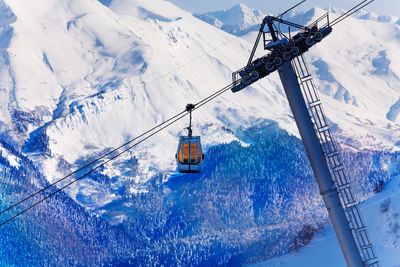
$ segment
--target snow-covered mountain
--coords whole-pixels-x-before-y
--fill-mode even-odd
[[[229,33],[239,36],[253,30],[258,27],[260,23],[266,15],[261,11],[250,8],[243,4],[238,4],[231,8],[230,9],[200,14],[193,14],[198,18]]]
[[[204,21],[229,33],[239,36],[243,35],[251,31],[259,31],[259,26],[266,14],[262,11],[250,8],[241,3],[229,9],[220,10],[218,11],[194,14],[196,17]],[[317,15],[322,15],[328,11],[332,14],[336,16],[345,12],[345,10],[330,6],[326,9],[314,8],[306,12],[299,12],[295,9],[287,14],[282,18],[301,25],[305,25],[311,21],[317,19]],[[356,18],[372,21],[388,23],[400,25],[400,17],[392,16],[379,15],[371,11],[360,10],[353,15]],[[281,30],[287,30],[286,26],[282,25]]]
[[[209,24],[163,0],[113,0],[100,2],[96,0],[48,0],[44,1],[0,0],[0,166],[5,198],[2,207],[51,182],[183,110],[186,104],[197,102],[230,83],[231,73],[245,64],[252,47],[253,32],[237,37]],[[318,229],[327,224],[327,218],[302,146],[277,73],[236,94],[229,92],[193,113],[194,134],[201,135],[206,152],[204,172],[201,176],[179,176],[174,173],[176,169],[174,156],[178,139],[188,121],[182,121],[153,137],[116,161],[70,187],[59,201],[64,204],[57,215],[57,225],[68,222],[63,230],[67,232],[75,224],[81,227],[74,232],[74,240],[84,240],[83,244],[96,244],[97,257],[87,257],[88,266],[106,259],[108,263],[129,263],[134,254],[132,263],[163,264],[174,262],[215,265],[230,261],[235,265],[254,262],[291,251],[291,237],[307,223]],[[339,142],[345,150],[346,163],[358,165],[350,170],[358,198],[365,199],[373,195],[373,185],[377,180],[388,181],[396,174],[400,136],[400,60],[397,50],[400,40],[399,25],[371,20],[350,18],[345,22],[338,24],[331,36],[312,50],[307,56],[328,117]],[[228,26],[240,21],[235,33],[243,32],[264,15],[240,5],[229,15],[219,14],[217,19]],[[30,238],[27,225],[33,224],[44,231],[31,215],[11,230],[19,244]],[[48,226],[58,204],[55,200],[37,212]],[[316,8],[305,13],[293,15],[303,25],[324,12]],[[93,230],[94,225],[100,225],[108,237],[113,236],[124,244],[114,257],[117,245],[105,242],[104,234]],[[63,245],[71,257],[74,243],[68,239]],[[93,239],[81,229],[92,229]],[[32,238],[32,246],[43,243]],[[92,215],[101,216],[105,221],[94,219]],[[8,240],[9,236],[0,235],[1,240]],[[70,196],[74,201],[69,212]],[[279,235],[286,242],[277,242]],[[25,259],[29,265],[29,250]]]
[[[124,142],[181,110],[189,102],[195,102],[229,83],[231,72],[243,66],[252,44],[223,32],[164,1],[155,4],[137,1],[114,0],[107,7],[96,1],[77,2],[71,0],[51,3],[20,5],[18,0],[2,3],[3,20],[2,71],[2,133],[30,156],[39,157],[45,174],[51,179],[69,171],[76,164]],[[396,142],[400,141],[399,129],[400,73],[398,61],[399,27],[393,24],[361,20],[350,18],[344,23],[337,25],[331,37],[310,52],[309,58],[328,116],[340,137],[349,141],[347,145],[358,148],[383,149],[396,149]],[[202,134],[206,147],[217,143],[239,140],[236,131],[240,127],[250,127],[266,119],[278,122],[278,126],[298,135],[277,75],[271,76],[239,94],[226,94],[194,116],[195,131]],[[135,179],[143,182],[161,171],[174,169],[174,158],[160,156],[164,150],[173,156],[177,137],[186,123],[182,122],[167,132],[163,132],[136,150],[124,161],[128,163],[133,156],[139,159],[139,173]],[[322,10],[316,8],[304,14],[305,22],[319,16]],[[111,167],[108,175],[119,176],[124,171]],[[60,170],[58,166],[67,166],[71,168]],[[339,42],[335,40],[351,40],[348,42]],[[129,163],[121,165],[129,168]]]
[[[375,13],[370,11],[368,12],[361,10],[360,12],[356,13],[356,17],[357,17],[360,19],[370,20],[378,22],[389,23],[400,25],[400,18],[395,16],[391,16],[379,15]]]
[[[392,17],[378,16],[371,12],[360,11],[353,17],[337,25],[332,33],[330,41],[323,42],[309,52],[307,56],[311,65],[317,85],[328,109],[327,114],[333,124],[341,124],[350,117],[357,113],[369,114],[361,120],[371,120],[370,127],[360,129],[361,132],[369,131],[373,128],[381,130],[393,126],[385,125],[387,120],[398,124],[398,106],[399,98],[391,93],[386,95],[385,92],[397,92],[399,87],[399,79],[398,58],[397,47],[399,43],[399,31],[398,18]],[[314,8],[304,13],[292,12],[285,16],[287,20],[304,25],[312,22],[328,11],[318,8]],[[244,34],[239,34],[241,38],[253,45],[258,31],[256,24],[247,26],[249,30]],[[329,9],[331,20],[345,11],[331,7]],[[346,127],[342,126],[340,131],[352,130],[347,132],[346,136],[351,136],[356,132],[353,126]],[[232,17],[235,13],[228,10],[216,12],[222,17]],[[386,137],[391,136],[393,145],[398,142],[396,131],[390,131]],[[381,113],[380,118],[373,118],[373,114],[378,115],[375,108],[379,109],[386,105],[386,110]],[[335,102],[328,103],[333,99],[344,104],[343,109],[338,109]],[[263,56],[263,51],[261,44],[256,55]],[[358,144],[363,147],[373,140]],[[379,97],[367,97],[368,92]],[[363,84],[366,80],[368,85],[368,91]],[[333,40],[350,40],[338,43]],[[240,23],[242,16],[238,16],[236,20]],[[339,114],[346,108],[346,114]],[[355,120],[353,125],[361,126]],[[374,138],[381,134],[374,132]],[[375,95],[374,90],[379,90]],[[357,35],[357,39],[351,37]],[[358,73],[353,72],[356,68]],[[378,79],[382,81],[377,83]],[[352,80],[351,84],[347,83]]]

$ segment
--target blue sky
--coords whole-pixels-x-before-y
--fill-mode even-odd
[[[243,0],[239,1],[235,0],[168,0],[181,8],[193,12],[197,12],[199,13],[229,8],[239,3],[242,3],[250,7],[261,10],[265,13],[271,13],[276,14],[281,12],[300,1],[301,0]],[[366,10],[373,11],[380,15],[391,15],[400,17],[400,0],[375,0]],[[329,6],[329,5],[341,8],[348,9],[362,1],[360,0],[309,0],[297,9],[299,10],[304,10],[316,6],[324,8]]]

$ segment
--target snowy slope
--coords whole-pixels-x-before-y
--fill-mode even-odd
[[[241,36],[251,31],[258,30],[262,19],[266,16],[265,12],[255,9],[250,8],[241,3],[231,8],[217,11],[198,14],[193,14],[198,18],[210,24],[234,35]],[[305,12],[302,12],[295,9],[289,12],[282,18],[301,25],[309,23],[313,19],[317,19],[316,14],[320,16],[327,11],[335,15],[342,14],[347,11],[331,6],[325,9],[315,8]],[[400,25],[400,17],[392,16],[379,15],[373,12],[361,10],[353,14],[354,17],[365,20],[395,24]],[[281,30],[287,30],[286,26],[282,25]]]
[[[24,175],[25,169],[22,154],[34,162],[49,181],[54,181],[92,159],[134,137],[182,110],[188,102],[194,103],[230,83],[231,73],[244,65],[252,47],[251,33],[240,38],[225,32],[162,0],[124,0],[102,1],[105,5],[96,0],[46,0],[40,1],[0,0],[0,162],[41,188],[45,183]],[[298,134],[277,74],[274,74],[237,94],[227,93],[194,113],[194,133],[202,136],[207,161],[204,176],[177,176],[174,156],[178,137],[188,122],[183,120],[142,144],[130,153],[71,187],[67,192],[75,201],[113,224],[120,222],[124,232],[113,231],[127,242],[116,257],[114,246],[105,252],[106,256],[123,261],[133,251],[140,250],[144,258],[135,259],[138,264],[158,262],[167,265],[180,256],[183,263],[209,263],[243,257],[243,262],[282,254],[290,248],[290,237],[306,222],[319,227],[326,224],[326,215],[300,141],[284,133],[274,136],[281,128],[298,137]],[[390,153],[399,148],[400,104],[400,61],[397,51],[399,44],[399,25],[365,19],[350,19],[336,28],[333,34],[309,53],[308,57],[326,110],[335,134],[350,154],[347,165],[359,164],[351,171],[358,183],[356,192],[364,198],[372,196],[372,186],[378,179],[389,180],[394,171],[386,166],[399,157]],[[316,8],[295,17],[306,23],[324,11]],[[259,19],[252,10],[252,19],[233,20],[251,23]],[[289,237],[283,243],[276,243],[277,236]],[[24,180],[2,172],[2,177]],[[60,214],[60,222],[71,214]],[[266,255],[256,251],[268,247]],[[86,227],[86,217],[82,217],[82,228]],[[278,222],[284,218],[296,224]],[[27,194],[17,187],[21,198]],[[81,217],[78,210],[72,219]],[[159,255],[165,252],[167,261]]]
[[[238,36],[242,35],[258,27],[260,23],[266,15],[261,11],[250,8],[243,4],[238,4],[231,8],[230,9],[212,12],[208,12],[203,14],[193,14],[198,18],[206,22],[227,32]]]
[[[369,235],[374,246],[381,266],[390,267],[396,267],[400,262],[400,256],[399,252],[400,246],[400,220],[399,216],[400,210],[400,177],[396,177],[388,184],[380,194],[360,205],[362,214],[369,231]],[[320,267],[322,262],[324,267],[345,267],[346,264],[334,232],[333,228],[330,226],[319,232],[307,246],[295,252],[260,263],[249,266],[256,267],[284,267]]]
[[[16,146],[41,164],[43,172],[51,181],[73,170],[77,166],[139,134],[182,110],[187,103],[196,102],[230,83],[231,72],[243,66],[253,44],[218,29],[165,1],[159,0],[155,2],[119,0],[111,1],[107,7],[94,0],[63,0],[25,3],[21,0],[2,0],[1,5],[2,18],[1,71],[1,131],[4,138],[13,140]],[[399,41],[399,26],[387,23],[350,19],[346,23],[340,24],[329,38],[311,51],[310,56],[318,87],[321,91],[326,111],[342,143],[358,149],[395,149],[399,139],[399,76],[397,48]],[[228,93],[194,113],[195,134],[201,134],[206,148],[216,144],[238,140],[239,130],[274,120],[291,134],[298,135],[277,74],[273,75],[237,94]],[[131,188],[131,193],[140,190],[142,184],[155,175],[175,170],[174,157],[177,139],[186,123],[182,121],[139,146],[130,154],[102,170],[107,176],[134,180],[136,185]],[[80,192],[99,205],[107,203],[115,196],[95,182],[83,181],[80,186],[71,187],[70,194],[74,197]],[[302,17],[311,18],[321,13],[320,9],[313,9]],[[340,40],[352,40],[349,44]],[[138,169],[132,175],[132,168]]]
[[[397,50],[400,40],[398,18],[394,17],[377,16],[374,12],[361,12],[341,23],[336,25],[330,37],[307,53],[306,57],[311,67],[317,87],[320,92],[327,115],[332,124],[337,131],[337,135],[346,143],[345,139],[350,137],[351,141],[347,142],[350,146],[375,148],[379,147],[370,144],[383,141],[380,146],[387,149],[398,142],[399,112],[399,104],[398,89],[400,85],[399,58]],[[327,12],[319,8],[314,8],[306,12],[291,13],[284,18],[290,21],[305,25],[310,23]],[[239,36],[254,45],[258,29]],[[340,9],[329,8],[331,20],[344,12]],[[228,10],[218,14],[221,16],[229,16],[233,13]],[[263,51],[261,44],[256,55],[263,56]]]
[[[3,44],[3,91],[2,132],[14,137],[26,153],[41,159],[44,172],[50,181],[72,170],[75,166],[108,149],[117,146],[181,110],[189,102],[196,102],[230,82],[230,73],[243,65],[252,45],[223,32],[199,20],[169,3],[161,0],[156,4],[143,1],[112,1],[109,8],[96,1],[70,0],[23,4],[19,1],[6,1],[1,10],[10,18],[4,20],[4,29],[8,29],[9,44]],[[385,71],[371,67],[370,62],[381,58],[374,49],[382,43],[370,48],[373,53],[355,55],[349,64],[364,59],[359,65],[351,74],[344,73],[331,53],[320,47],[327,46],[337,52],[335,38],[350,39],[362,24],[357,21],[354,30],[348,30],[315,48],[320,64],[316,66],[323,74],[317,82],[323,85],[327,96],[328,117],[343,131],[343,138],[353,138],[348,143],[359,148],[392,148],[398,134],[396,101],[400,96],[393,88],[398,84],[397,71],[390,68],[390,73],[377,73],[369,78],[368,89],[375,91],[377,96],[365,95],[364,85],[358,85],[357,76],[363,72],[367,75],[374,71]],[[239,127],[248,127],[266,120],[277,121],[281,127],[297,135],[278,77],[275,74],[239,94],[229,93],[194,114],[195,132],[201,133],[206,147],[216,143],[237,140],[231,131],[223,131],[224,127],[233,131]],[[161,155],[174,155],[177,138],[186,124],[182,122],[169,130],[158,135],[139,147],[132,153],[104,171],[110,176],[131,177],[132,158],[137,158],[139,170],[133,178],[139,185],[161,171],[175,169],[174,158]],[[100,190],[96,183],[83,182],[82,186],[71,189],[72,197],[81,191],[98,204],[109,202],[114,195]],[[369,22],[377,29],[353,46],[355,50],[362,44],[370,47],[374,38],[386,39],[378,29],[382,25]],[[394,75],[391,88],[380,76]],[[342,54],[340,65],[347,62],[347,53]],[[395,40],[391,46],[385,45],[391,52],[399,41]],[[315,17],[318,10],[312,10],[305,15]],[[387,35],[398,30],[390,25]],[[354,140],[364,140],[359,143],[354,145]],[[332,75],[336,83],[330,81]],[[387,113],[391,121],[386,120]]]
[[[378,22],[391,23],[396,23],[394,24],[400,25],[400,18],[395,16],[391,16],[379,15],[373,12],[367,12],[362,10],[356,14],[357,17],[361,19],[370,20]]]
[[[2,10],[10,19],[4,19],[3,32],[9,40],[2,45],[2,109],[1,125],[3,138],[11,141],[39,164],[49,181],[53,181],[110,148],[115,147],[159,123],[182,110],[187,103],[199,101],[229,83],[231,70],[240,67],[245,58],[237,55],[250,53],[247,44],[197,19],[167,2],[161,1],[156,5],[141,1],[113,1],[109,9],[97,1],[49,1],[27,4],[23,1],[2,1]],[[250,126],[267,118],[280,121],[295,133],[295,127],[289,117],[287,105],[281,91],[274,91],[267,93],[257,90],[251,94],[227,95],[201,109],[194,117],[195,133],[202,134],[205,146],[238,139],[228,130],[222,130],[223,127],[233,128]],[[176,168],[174,156],[178,137],[187,123],[182,121],[143,144],[126,157],[102,170],[108,177],[118,177],[112,188],[118,188],[126,179],[135,181],[126,193],[142,191],[142,184],[155,175],[163,171],[172,171]],[[112,190],[101,186],[97,181],[85,180],[69,188],[69,193],[75,200],[89,208],[105,205],[116,197]],[[277,88],[277,82],[264,81],[265,87]],[[253,102],[255,107],[241,104]]]
[[[150,5],[145,1],[113,1],[109,9],[96,1],[81,1],[69,0],[24,4],[20,1],[6,1],[9,6],[2,9],[18,19],[12,25],[9,45],[3,47],[6,64],[1,65],[5,70],[2,79],[6,103],[3,117],[2,132],[14,137],[26,153],[42,157],[44,170],[50,180],[57,174],[57,167],[65,161],[72,164],[104,150],[118,145],[180,111],[189,102],[196,102],[229,83],[231,71],[241,66],[249,47],[246,43],[203,22],[165,1]],[[259,89],[240,95],[226,95],[202,110],[194,117],[195,132],[208,134],[204,138],[206,146],[216,142],[228,142],[237,138],[230,133],[218,130],[223,126],[231,128],[251,126],[257,120],[271,119],[280,121],[295,133],[293,122],[289,118],[287,105],[281,91],[266,92]],[[144,181],[159,171],[174,168],[174,157],[160,157],[160,151],[166,151],[170,155],[174,155],[177,138],[186,123],[182,122],[151,140],[133,154],[139,159],[141,171],[140,179]],[[272,81],[264,80],[264,87],[278,88],[276,77]]]

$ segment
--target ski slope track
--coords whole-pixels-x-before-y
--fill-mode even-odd
[[[257,23],[267,11],[252,10],[241,4],[229,10],[193,15],[164,0],[103,0],[44,0],[40,1],[0,0],[0,157],[3,170],[11,169],[16,173],[25,173],[27,160],[38,169],[39,177],[31,178],[32,189],[52,182],[183,110],[187,103],[195,103],[231,83],[231,73],[244,66],[251,51],[257,30]],[[289,223],[307,222],[318,230],[327,224],[327,219],[300,142],[298,133],[278,75],[274,74],[236,94],[228,92],[193,113],[193,134],[201,136],[207,161],[203,178],[184,176],[190,183],[181,182],[176,172],[175,153],[178,140],[188,122],[183,120],[161,132],[99,171],[67,189],[65,194],[92,216],[99,216],[112,225],[123,225],[128,220],[139,220],[137,213],[147,207],[157,215],[174,214],[182,209],[200,210],[197,215],[188,215],[196,226],[201,219],[201,230],[181,230],[183,223],[174,221],[174,239],[165,236],[149,250],[155,252],[171,240],[200,247],[201,255],[193,254],[184,246],[185,256],[180,259],[182,263],[220,264],[229,258],[236,265],[258,262],[290,251],[290,239],[275,245],[276,234],[291,236],[303,226]],[[400,149],[400,24],[398,18],[378,16],[372,13],[359,13],[334,27],[332,34],[306,54],[327,116],[336,139],[344,150],[344,158],[356,166],[353,171],[356,192],[362,201],[374,195],[371,185],[380,179],[386,182],[398,172],[394,164]],[[285,19],[303,24],[309,23],[327,11],[316,8],[303,13],[291,13]],[[234,218],[223,207],[233,211],[235,200],[243,206],[240,216]],[[169,264],[168,260],[155,256],[142,262]],[[219,213],[224,209],[224,217],[216,227],[211,218]],[[266,231],[272,231],[268,243],[257,246]],[[226,254],[210,253],[219,246],[227,247]],[[288,157],[281,151],[290,151],[291,143],[296,154]],[[181,202],[178,192],[191,201],[190,205]],[[264,140],[281,140],[277,148]],[[344,11],[331,8],[332,18]],[[295,165],[289,168],[282,163],[286,158]],[[159,223],[168,228],[170,221],[163,218]],[[254,251],[266,248],[273,252],[265,254]],[[260,177],[268,177],[268,185],[263,185]],[[278,221],[290,214],[288,222]],[[264,55],[260,48],[255,56]],[[147,246],[134,249],[146,251]],[[296,185],[305,191],[295,191]],[[109,257],[99,255],[99,261]]]

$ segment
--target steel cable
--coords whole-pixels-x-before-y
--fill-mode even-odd
[[[82,167],[67,175],[53,183],[47,186],[0,212],[0,215],[16,207],[37,195],[46,190],[54,186],[64,180],[92,165],[104,158],[137,140],[143,137],[144,138],[126,148],[118,154],[103,162],[84,174],[53,192],[48,195],[42,199],[36,202],[27,208],[19,212],[15,215],[0,224],[0,227],[8,223],[54,195],[63,190],[69,186],[80,180],[101,167],[114,160],[134,147],[178,121],[185,117],[189,112],[185,110],[172,117],[160,124],[147,131],[123,144],[98,158],[86,164]],[[229,90],[234,86],[234,82],[233,84],[228,85],[200,101],[196,103],[194,108],[191,110],[195,110],[202,106]]]

